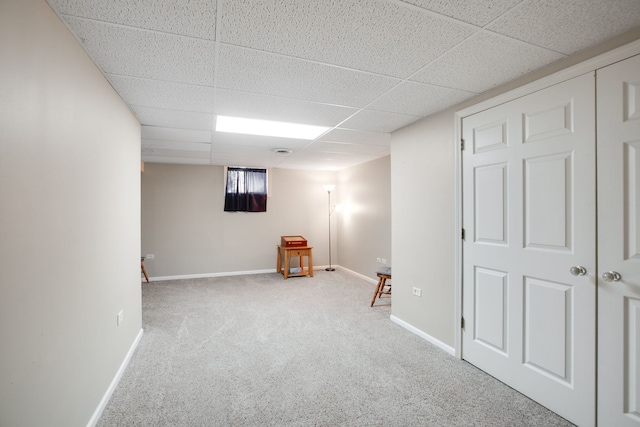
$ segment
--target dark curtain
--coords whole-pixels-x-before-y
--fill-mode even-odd
[[[267,173],[266,169],[243,168],[235,168],[229,167],[227,170],[227,179],[225,191],[225,202],[224,211],[264,212],[266,212],[267,194]]]

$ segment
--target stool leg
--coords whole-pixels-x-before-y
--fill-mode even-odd
[[[373,296],[370,307],[371,306],[372,308],[375,302],[376,296],[379,296],[379,293],[381,289],[381,285],[383,281],[383,278],[379,278],[379,280],[377,284],[376,289]]]
[[[381,280],[381,282],[378,294],[378,297],[379,299],[384,292],[384,288],[386,285],[386,277],[382,277]]]
[[[145,268],[143,262],[141,262],[141,267],[142,273],[143,273],[147,283],[149,282],[149,279]]]

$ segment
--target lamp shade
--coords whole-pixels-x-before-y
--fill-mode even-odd
[[[335,189],[335,185],[331,184],[328,184],[323,186],[324,190],[330,192],[334,190]]]

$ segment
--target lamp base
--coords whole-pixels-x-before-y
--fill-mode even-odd
[[[335,271],[335,268],[327,267],[329,268],[324,269],[327,271]]]

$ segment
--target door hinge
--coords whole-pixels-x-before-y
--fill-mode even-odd
[[[465,322],[464,317],[461,317],[461,327],[463,330],[465,326]]]
[[[463,139],[461,139],[461,150],[464,150],[465,148],[465,140]]]
[[[466,229],[462,228],[461,233],[461,239],[464,240],[465,240],[465,230]]]

